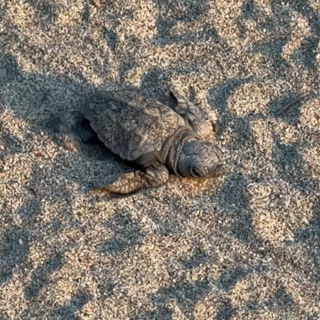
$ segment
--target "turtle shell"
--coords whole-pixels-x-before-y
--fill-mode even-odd
[[[187,126],[184,119],[174,110],[158,101],[146,97],[138,91],[132,90],[122,90],[118,91],[108,92],[105,103],[97,105],[95,108],[86,110],[84,115],[89,121],[92,128],[97,134],[100,140],[114,153],[118,155],[125,160],[134,161],[138,159],[143,155],[155,152],[160,152],[167,139],[173,135],[179,128]]]

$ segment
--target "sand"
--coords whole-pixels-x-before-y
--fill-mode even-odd
[[[94,0],[0,0],[0,293],[0,319],[91,319],[148,320],[304,319],[318,319],[320,292],[320,209],[319,192],[320,143],[319,74],[320,6],[318,1],[216,0]],[[173,177],[166,185],[127,196],[112,196],[94,192],[91,186],[131,169],[110,155],[103,158],[84,156],[62,149],[53,140],[45,123],[59,112],[80,110],[89,101],[99,98],[104,91],[131,86],[142,87],[153,97],[163,98],[163,92],[171,87],[190,98],[199,100],[217,115],[219,129],[214,138],[224,149],[227,157],[225,175],[218,179],[199,182]],[[296,97],[308,93],[302,100]]]

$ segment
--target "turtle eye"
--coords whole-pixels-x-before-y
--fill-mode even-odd
[[[190,172],[193,177],[197,177],[199,178],[203,177],[203,173],[197,168],[192,166],[191,168],[190,166]]]

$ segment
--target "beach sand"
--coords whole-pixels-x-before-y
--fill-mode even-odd
[[[320,203],[319,196],[320,164],[319,51],[320,29],[320,6],[317,0],[246,0],[143,0],[0,0],[0,298],[0,319],[67,319],[95,320],[102,319],[137,320],[318,319],[320,295]],[[113,196],[92,191],[92,185],[133,169],[109,155],[102,159],[82,156],[60,148],[53,140],[45,123],[59,112],[77,111],[109,90],[135,86],[149,91],[150,96],[161,98],[170,87],[191,98],[199,100],[216,114],[219,129],[213,138],[224,148],[227,159],[224,176],[216,180],[195,181],[172,176],[166,185],[127,196]],[[309,92],[302,100],[297,97]]]

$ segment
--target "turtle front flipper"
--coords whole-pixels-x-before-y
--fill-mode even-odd
[[[214,120],[213,114],[206,112],[200,105],[196,105],[189,100],[185,97],[177,93],[176,91],[170,90],[170,96],[176,100],[176,106],[174,107],[175,111],[183,117],[187,121],[194,131],[200,138],[204,139],[210,135],[211,133],[215,131],[216,127]]]
[[[95,189],[103,191],[107,191],[112,193],[125,194],[129,194],[143,188],[147,188],[156,187],[164,184],[168,181],[169,177],[169,173],[167,168],[163,164],[158,164],[157,166],[146,169],[146,173],[138,170],[134,172],[128,173],[121,176],[114,182],[108,185],[104,186],[97,186]]]

